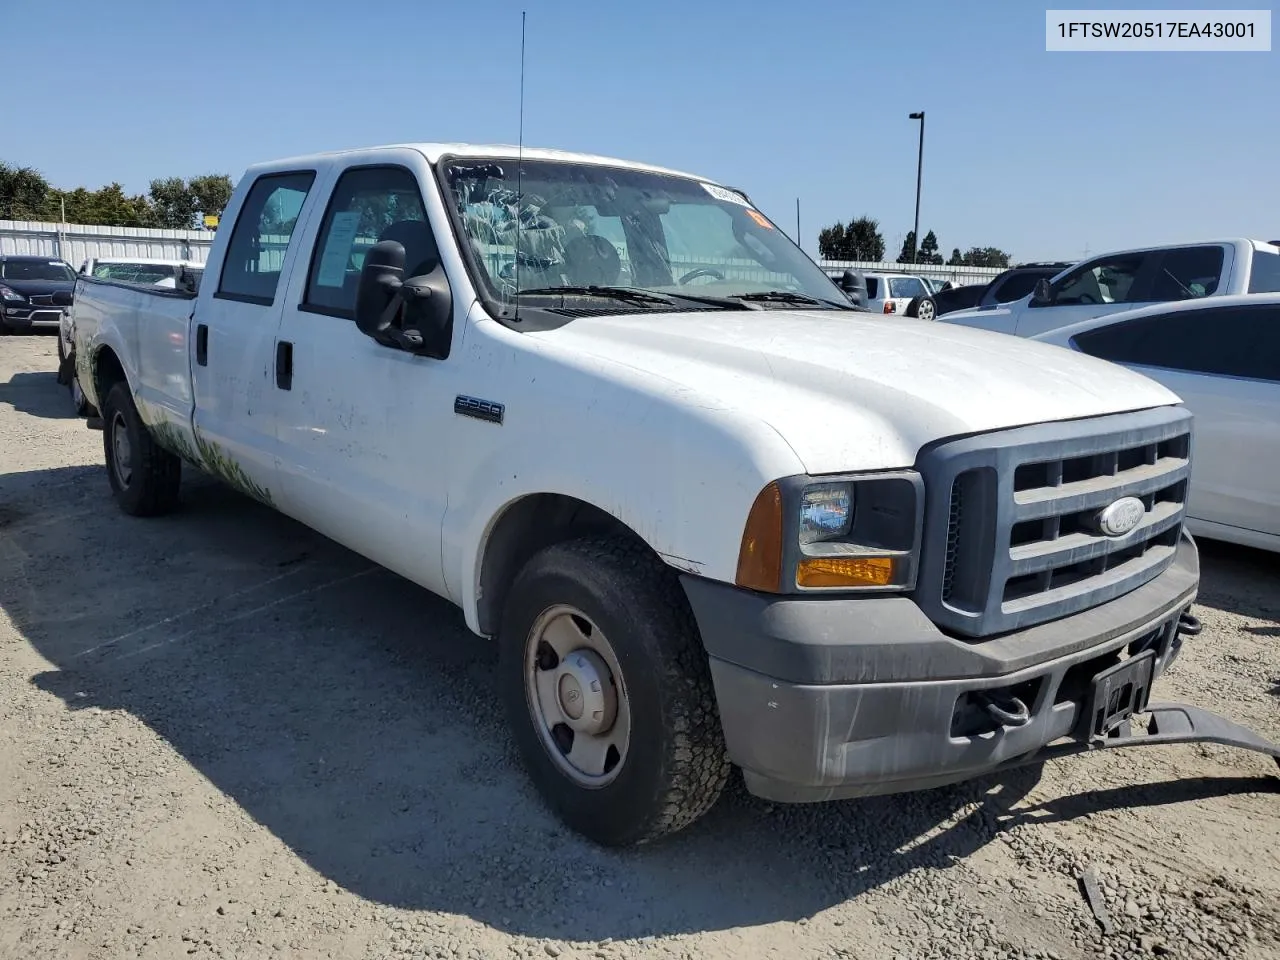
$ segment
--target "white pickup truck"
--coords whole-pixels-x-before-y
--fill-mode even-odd
[[[931,787],[1065,751],[1137,742],[1125,725],[1194,625],[1198,551],[1183,529],[1191,418],[1166,388],[1121,367],[1054,347],[945,325],[867,317],[743,193],[712,181],[635,163],[543,150],[419,143],[303,157],[252,166],[234,190],[197,294],[80,278],[75,302],[78,375],[102,417],[107,478],[125,513],[156,514],[176,507],[182,462],[194,465],[460,606],[469,629],[500,644],[497,685],[530,775],[552,808],[571,826],[604,845],[643,843],[688,825],[712,806],[736,764],[753,793],[780,801],[811,801]],[[1261,749],[1248,732],[1193,712],[1197,723],[1165,738],[1214,738]]]
[[[940,321],[1029,338],[1097,317],[1152,304],[1228,295],[1280,292],[1280,245],[1261,241],[1239,238],[1199,243],[1167,245],[1107,253],[1072,266],[1052,278],[1040,281],[1032,292],[1015,301],[981,306],[939,315]]]

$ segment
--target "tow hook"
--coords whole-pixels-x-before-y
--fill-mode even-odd
[[[1179,618],[1177,626],[1177,633],[1181,635],[1192,636],[1196,636],[1202,632],[1203,626],[1201,622],[1198,618],[1186,611],[1184,611]]]
[[[980,693],[975,695],[975,699],[983,706],[992,717],[1003,725],[1016,728],[1024,726],[1029,723],[1031,718],[1029,709],[1019,697],[995,694]]]

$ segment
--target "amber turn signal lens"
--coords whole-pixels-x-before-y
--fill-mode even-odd
[[[893,557],[805,557],[800,560],[797,570],[797,585],[806,588],[889,586],[895,583],[896,563]]]
[[[781,491],[776,483],[770,483],[759,494],[751,507],[742,537],[735,581],[738,586],[759,591],[777,593],[780,588],[783,555],[782,532],[783,528]]]

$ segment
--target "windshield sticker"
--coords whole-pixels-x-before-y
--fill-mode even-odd
[[[335,214],[333,218],[323,252],[317,282],[318,286],[341,288],[344,284],[360,218],[360,211],[343,211]]]
[[[759,226],[765,229],[774,229],[773,224],[759,212],[749,207],[746,211],[747,215]]]
[[[713,184],[705,183],[701,183],[701,185],[707,193],[719,200],[749,207],[748,201],[741,195],[725,188]]]

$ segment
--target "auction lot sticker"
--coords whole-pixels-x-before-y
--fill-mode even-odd
[[[1271,10],[1187,10],[1046,10],[1046,52],[1271,52]]]

